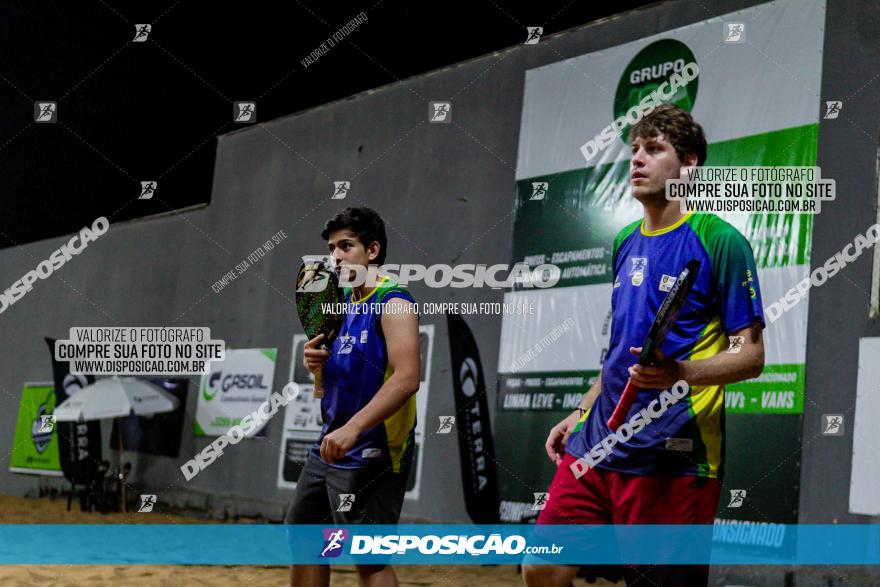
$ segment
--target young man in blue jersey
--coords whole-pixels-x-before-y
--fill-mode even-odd
[[[763,371],[764,357],[762,329],[765,325],[755,262],[749,242],[731,225],[711,214],[682,214],[678,201],[668,201],[665,196],[666,179],[680,179],[683,168],[704,164],[707,146],[703,131],[689,113],[671,104],[657,108],[631,128],[630,182],[633,196],[644,206],[644,218],[625,227],[616,237],[613,246],[612,325],[609,346],[599,378],[584,396],[578,409],[552,429],[544,446],[549,457],[558,467],[537,524],[713,524],[720,492],[724,453],[724,385],[756,377]],[[669,288],[687,262],[695,257],[701,264],[695,284],[677,320],[658,353],[655,367],[637,365],[640,347]],[[657,415],[655,399],[683,379],[688,391],[653,419],[597,462],[590,450],[614,433],[607,425],[629,377],[641,389],[626,421],[647,408]],[[672,586],[708,585],[708,565],[694,566],[624,567],[627,585]],[[530,586],[567,586],[579,567],[562,565],[525,565],[524,580]]]
[[[420,380],[418,319],[413,298],[406,289],[375,273],[384,262],[388,245],[383,220],[374,210],[364,207],[346,209],[327,222],[321,237],[326,240],[338,273],[357,284],[355,266],[366,267],[368,276],[364,284],[345,291],[345,303],[358,306],[358,311],[347,312],[339,334],[328,350],[321,349],[322,334],[305,344],[304,364],[312,373],[324,367],[324,395],[321,401],[323,426],[319,441],[312,447],[296,487],[295,496],[284,523],[336,525],[355,524],[398,524],[412,460],[416,414],[415,396]],[[330,570],[328,565],[293,566],[292,584],[298,586],[329,586]],[[397,586],[397,579],[390,565],[357,565],[361,586]]]

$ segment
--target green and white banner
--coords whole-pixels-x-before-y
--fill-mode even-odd
[[[531,515],[522,504],[531,504],[533,492],[546,491],[554,469],[542,449],[549,429],[570,411],[598,374],[610,338],[611,262],[613,238],[622,227],[643,216],[642,206],[631,196],[629,184],[629,149],[625,132],[602,149],[602,130],[693,62],[699,67],[699,76],[666,97],[690,112],[703,127],[709,144],[707,166],[816,166],[825,0],[777,0],[653,36],[527,71],[517,161],[513,262],[557,264],[563,272],[559,284],[548,290],[523,290],[506,293],[505,303],[533,303],[536,315],[504,315],[498,366],[499,386],[495,428],[506,431],[496,441],[499,462],[514,465],[501,479],[502,519],[514,522]],[[766,368],[760,379],[727,386],[728,439],[742,436],[745,429],[760,432],[765,423],[754,418],[759,415],[789,415],[782,425],[788,432],[764,449],[780,461],[799,451],[799,422],[803,404],[808,299],[804,299],[765,330]],[[808,214],[720,215],[746,235],[755,253],[763,301],[766,307],[808,274],[813,220]],[[736,486],[737,462],[746,458],[748,448],[727,443],[727,480]],[[796,478],[781,481],[789,498],[771,513],[787,520],[796,506]],[[534,344],[555,332],[552,345]]]
[[[11,455],[10,472],[57,476],[62,476],[59,453],[57,431],[52,416],[56,401],[54,383],[25,383],[23,386]]]
[[[194,425],[196,436],[217,436],[225,434],[231,427],[239,424],[244,417],[256,411],[262,403],[268,400],[273,390],[274,375],[277,351],[274,347],[263,349],[227,349],[224,361],[212,361],[208,372],[201,377],[198,395],[196,418]],[[254,431],[248,436],[264,435],[265,424]]]

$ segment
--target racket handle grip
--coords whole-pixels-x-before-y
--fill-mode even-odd
[[[316,400],[317,399],[323,398],[324,394],[323,379],[323,366],[314,373],[315,381],[313,396]]]
[[[616,431],[623,423],[626,419],[635,400],[639,389],[630,379],[627,384],[612,415],[607,422],[608,426],[612,431]]]

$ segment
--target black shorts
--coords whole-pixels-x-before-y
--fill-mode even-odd
[[[408,475],[404,472],[395,473],[385,464],[359,469],[343,469],[332,467],[309,455],[298,480],[295,495],[285,515],[285,524],[332,524],[336,525],[359,524],[377,524],[394,525],[398,523],[403,503]]]

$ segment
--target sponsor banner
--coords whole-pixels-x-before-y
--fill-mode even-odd
[[[390,555],[395,564],[458,565],[541,563],[584,565],[599,564],[663,565],[680,564],[747,565],[880,565],[880,525],[789,525],[770,523],[740,523],[717,520],[714,525],[595,525],[586,533],[582,525],[356,525],[342,526],[262,524],[91,524],[72,525],[0,524],[0,538],[5,547],[0,553],[0,564],[196,564],[255,565],[323,564],[387,564]],[[49,536],[58,548],[44,548]]]
[[[600,371],[610,336],[610,300],[614,285],[611,266],[614,236],[626,225],[643,217],[643,207],[632,197],[629,182],[630,151],[626,136],[634,108],[665,93],[664,99],[690,111],[705,130],[708,143],[707,167],[816,167],[825,0],[777,0],[527,71],[526,75],[516,174],[512,263],[553,264],[560,268],[560,281],[552,289],[527,291],[515,288],[504,301],[533,304],[536,316],[503,315],[498,367],[499,381],[495,427],[506,432],[497,442],[502,517],[506,521],[528,520],[532,514],[513,504],[531,503],[535,491],[546,491],[555,469],[543,452],[547,431],[569,412],[565,394],[586,393],[589,383],[568,393],[535,382]],[[804,299],[765,328],[765,371],[759,379],[727,386],[726,488],[748,487],[748,464],[754,468],[753,445],[768,446],[766,490],[748,497],[749,508],[734,509],[724,517],[784,523],[797,520],[798,470],[776,464],[799,454],[804,395],[804,372],[808,303]],[[765,305],[779,299],[809,272],[813,224],[810,213],[718,214],[745,235],[753,250]],[[742,23],[750,46],[762,46],[762,52],[741,52],[742,44],[729,43],[724,23]],[[570,319],[575,323],[546,348],[535,344]],[[779,75],[779,64],[796,65],[804,77],[797,80]],[[685,85],[677,83],[691,63],[696,64],[699,74]],[[668,291],[668,276],[657,276],[657,282],[644,285]]]
[[[534,508],[534,493],[547,491],[556,469],[543,449],[550,429],[577,407],[586,389],[594,383],[599,374],[599,370],[533,371],[524,372],[500,375],[495,415],[496,429],[504,432],[495,436],[495,444],[499,462],[505,465],[499,468],[499,479],[501,483],[500,522],[518,523],[536,520],[540,511]],[[558,343],[544,354],[569,352],[562,343]],[[511,470],[529,485],[521,490],[517,489]]]
[[[599,374],[598,370],[585,371],[555,371],[503,374],[499,375],[499,394],[496,407],[500,411],[554,411],[553,418],[559,418],[577,408],[585,392],[595,381]],[[804,394],[804,364],[778,364],[766,366],[761,376],[755,379],[726,386],[725,405],[728,413],[803,414]],[[522,438],[518,437],[516,442],[522,442]]]
[[[25,473],[54,476],[61,476],[58,435],[52,415],[56,402],[55,389],[53,383],[24,383],[22,390],[12,447],[10,462],[10,471],[16,473]]]
[[[289,380],[296,384],[300,391],[285,407],[280,451],[277,483],[279,488],[295,489],[300,474],[312,447],[319,438],[323,423],[320,399],[314,397],[314,376],[303,364],[303,354],[304,344],[310,339],[302,334],[296,334],[293,338]]]
[[[513,260],[533,268],[541,264],[553,264],[560,268],[560,279],[554,288],[593,284],[611,283],[613,239],[620,230],[643,215],[643,208],[631,195],[629,183],[629,160],[614,164],[580,169],[517,181],[516,187],[516,216],[514,222]],[[812,214],[717,214],[733,225],[750,241],[758,269],[808,264],[812,229]],[[730,141],[725,144],[709,143],[707,166],[815,166],[818,140],[818,125],[814,124]],[[548,183],[545,195],[538,201],[532,201],[533,183],[536,179]],[[712,121],[702,121],[707,127]]]
[[[471,519],[476,523],[498,523],[499,500],[495,452],[483,369],[476,341],[465,320],[459,314],[446,314],[451,357],[451,369],[462,482],[466,509]]]
[[[245,349],[233,350],[227,349],[224,360],[210,362],[210,369],[201,378],[199,389],[196,417],[194,427],[196,436],[219,436],[227,433],[230,428],[241,423],[242,419],[253,412],[264,402],[268,400],[273,388],[277,349],[268,348],[264,349]],[[265,424],[251,433],[249,437],[265,435]]]
[[[587,162],[580,148],[601,133],[604,128],[691,61],[699,65],[699,77],[680,90],[671,101],[691,111],[704,128],[711,144],[817,123],[819,117],[825,0],[778,0],[723,15],[596,52],[585,54],[527,71],[515,179],[519,180],[630,159],[628,145],[619,138]],[[744,22],[748,44],[724,44],[725,22]],[[797,72],[797,77],[784,75],[784,71]],[[762,50],[740,50],[760,46]]]
[[[774,414],[802,414],[804,406],[804,378],[805,370],[803,364],[779,364],[775,365],[766,365],[762,375],[755,379],[727,385],[725,391],[725,406],[727,413]]]
[[[597,369],[596,371],[542,372],[530,372],[522,374],[505,374],[500,376],[499,394],[497,409],[503,411],[557,411],[570,412],[578,407],[586,389],[594,383],[599,373]],[[545,437],[547,432],[541,431]]]
[[[599,370],[610,338],[611,306],[611,284],[603,284],[563,288],[558,287],[542,292],[509,292],[505,294],[505,303],[525,303],[535,307],[535,316],[505,316],[502,321],[498,368],[499,374],[581,370]],[[577,327],[567,329],[549,348],[536,352],[535,345],[556,328],[573,319]]]
[[[94,420],[85,422],[58,422],[57,426],[61,467],[65,478],[73,483],[89,483],[95,476],[102,459],[102,442],[100,421]],[[71,374],[69,362],[56,360],[54,352],[57,340],[45,337],[51,356],[56,399],[54,405],[59,405],[86,386],[95,382],[93,375]]]
[[[295,489],[310,449],[319,438],[323,424],[320,399],[313,398],[314,377],[303,365],[303,348],[308,339],[304,334],[296,334],[293,338],[289,380],[297,384],[301,392],[285,406],[281,447],[279,457],[277,487],[284,489]],[[414,466],[410,471],[405,498],[417,500],[419,496],[423,459],[427,409],[429,395],[434,332],[434,325],[419,325],[421,383],[416,396],[416,417]]]

